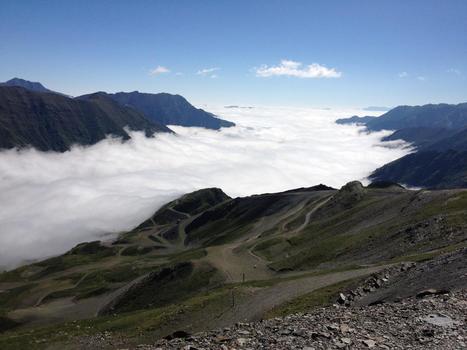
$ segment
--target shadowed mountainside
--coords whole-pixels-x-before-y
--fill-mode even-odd
[[[393,181],[402,183],[413,187],[436,188],[463,188],[467,187],[467,151],[447,150],[449,151],[423,151],[410,154],[387,164],[375,170],[370,176],[371,181]]]
[[[392,130],[397,130],[411,128],[422,128],[449,129],[463,129],[467,124],[467,102],[455,105],[451,104],[430,104],[419,106],[398,106],[385,113],[379,117],[371,117],[367,116],[363,117],[354,116],[350,118],[339,119],[335,122],[341,124],[360,123],[365,125],[369,131]]]
[[[0,84],[0,148],[19,148],[31,146],[43,151],[56,151],[63,152],[70,149],[73,144],[91,145],[111,135],[127,140],[131,137],[124,128],[128,126],[129,130],[144,131],[148,137],[157,132],[173,132],[165,125],[197,126],[216,130],[222,127],[230,127],[236,124],[218,118],[213,114],[194,107],[183,96],[164,93],[156,94],[139,93],[139,92],[108,94],[103,91],[73,98],[46,88],[41,83],[15,78]]]
[[[385,165],[375,170],[370,176],[371,181],[392,181],[406,184],[410,186],[434,188],[454,188],[467,187],[467,129],[459,131],[451,131],[439,134],[449,135],[443,138],[435,137],[431,140],[420,145],[416,153],[412,153]]]
[[[443,188],[450,188],[467,187],[467,103],[457,104],[458,105],[440,104],[432,104],[420,106],[400,106],[393,109],[379,117],[355,117],[336,120],[337,124],[358,124],[365,125],[368,131],[395,130],[390,136],[384,137],[383,141],[403,140],[412,144],[415,148],[416,153],[412,153],[376,169],[370,176],[371,181],[386,181],[402,183],[414,187]]]
[[[191,127],[192,126],[201,127],[218,130],[222,127],[230,127],[235,125],[234,123],[217,118],[214,114],[205,111],[194,107],[183,97],[179,95],[175,95],[164,93],[153,94],[134,91],[129,93],[121,92],[108,95],[121,105],[130,107],[141,112],[151,120],[163,125],[178,125]]]
[[[75,99],[54,93],[42,92],[36,92],[19,87],[0,86],[0,148],[26,147],[31,146],[43,151],[66,151],[74,144],[91,145],[103,139],[108,135],[118,136],[125,140],[131,138],[123,128],[127,127],[133,130],[143,131],[149,136],[157,132],[172,132],[168,128],[150,121],[137,111],[123,107],[104,95],[98,93]]]

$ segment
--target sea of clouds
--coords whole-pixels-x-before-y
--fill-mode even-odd
[[[29,260],[41,258],[64,252],[79,242],[106,238],[109,234],[129,230],[147,218],[162,205],[184,193],[206,187],[220,187],[231,196],[243,196],[260,193],[279,191],[322,183],[338,188],[350,180],[363,180],[374,169],[406,154],[408,150],[401,141],[382,144],[381,140],[388,132],[366,134],[361,127],[335,124],[334,119],[363,113],[357,110],[337,110],[294,108],[218,108],[208,109],[223,118],[237,123],[236,127],[216,131],[199,128],[172,127],[176,135],[159,134],[154,138],[147,138],[141,133],[134,132],[130,141],[122,143],[117,139],[110,138],[90,147],[75,147],[66,153],[41,152],[31,149],[19,151],[13,150],[0,152],[0,266],[11,267]]]

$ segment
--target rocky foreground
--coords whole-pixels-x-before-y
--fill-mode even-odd
[[[428,295],[405,299],[399,302],[360,307],[335,305],[314,310],[306,314],[297,314],[286,317],[267,320],[256,323],[240,323],[230,328],[200,333],[192,336],[181,333],[174,335],[186,338],[164,339],[153,345],[139,345],[139,349],[151,350],[158,349],[226,349],[340,349],[467,349],[467,290],[441,295]]]

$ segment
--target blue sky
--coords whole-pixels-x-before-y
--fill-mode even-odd
[[[110,92],[121,91],[169,92],[181,94],[197,104],[254,104],[322,107],[415,104],[442,102],[454,103],[467,101],[467,1],[343,1],[193,1],[66,1],[26,1],[0,0],[0,81],[16,76],[40,82],[52,89],[75,95],[101,90]],[[315,62],[320,66],[307,67]]]

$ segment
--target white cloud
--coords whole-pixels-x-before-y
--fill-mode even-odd
[[[381,147],[380,138],[384,133],[371,134],[361,133],[358,127],[333,124],[336,118],[365,113],[357,110],[326,110],[283,108],[224,109],[211,107],[210,111],[237,123],[236,127],[215,131],[198,128],[173,127],[177,135],[158,134],[156,138],[147,138],[141,133],[133,133],[131,140],[123,144],[114,139],[108,139],[90,147],[75,147],[67,153],[45,153],[32,150],[0,152],[0,265],[18,263],[24,259],[39,258],[64,252],[81,241],[99,239],[102,235],[130,229],[147,218],[164,203],[184,193],[202,188],[216,186],[232,196],[243,196],[258,193],[271,192],[324,183],[337,188],[350,180],[361,179],[374,169],[405,154],[407,149]]]
[[[401,72],[398,74],[399,78],[404,78],[408,76],[408,73],[404,71],[402,72]]]
[[[422,76],[417,76],[417,80],[421,81],[425,81],[426,79],[426,77]]]
[[[452,68],[451,68],[446,71],[449,73],[450,73],[460,76],[462,74],[460,70]]]
[[[342,76],[342,73],[337,71],[335,68],[328,68],[324,66],[317,63],[313,63],[309,65],[304,66],[299,62],[288,60],[282,60],[279,66],[273,66],[263,65],[255,70],[257,77],[286,76],[296,77],[301,78],[338,78]]]
[[[214,75],[210,74],[214,72],[219,70],[221,69],[217,67],[214,67],[210,68],[205,68],[197,71],[197,75],[208,76],[212,76]]]
[[[157,67],[149,71],[149,75],[152,75],[150,76],[165,74],[171,72],[169,71],[171,70],[166,67],[162,66],[157,66]]]

